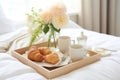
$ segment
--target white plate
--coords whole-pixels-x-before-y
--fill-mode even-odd
[[[60,60],[59,61],[59,62],[53,65],[54,64],[50,64],[45,62],[38,62],[32,61],[38,64],[39,65],[46,67],[57,67],[66,65],[71,61],[69,56],[65,57],[63,53],[60,52],[58,48],[51,47],[51,49],[50,47],[51,51],[56,52],[54,53],[58,54]],[[26,50],[26,53],[22,55],[24,57],[28,59],[27,57],[28,55]]]

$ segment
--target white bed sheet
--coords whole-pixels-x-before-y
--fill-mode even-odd
[[[77,70],[71,72],[65,75],[52,79],[53,80],[120,80],[120,46],[120,38],[118,37],[108,35],[86,30],[79,28],[75,29],[71,28],[70,29],[66,28],[61,31],[62,34],[60,35],[67,35],[72,37],[72,39],[75,39],[80,33],[82,30],[88,37],[87,46],[91,46],[105,48],[110,50],[114,50],[115,51],[111,53],[111,56],[104,57],[99,61],[90,65],[84,67]],[[41,75],[37,73],[31,68],[23,64],[16,59],[9,55],[10,54],[0,53],[0,80],[47,80],[46,78]],[[15,39],[10,39],[9,42],[7,40],[7,43],[4,43],[5,39],[2,37],[6,37],[6,35],[2,35],[4,36],[0,36],[1,41],[0,42],[9,45],[8,43],[12,41]],[[22,30],[23,34],[25,31],[21,29],[21,30],[16,32],[17,35],[21,33]],[[16,35],[12,33],[11,32],[11,37],[16,36]],[[7,47],[1,45],[1,47],[3,47],[7,49]],[[71,26],[75,26],[77,25],[73,25]],[[10,37],[10,36],[8,37],[9,39]],[[2,50],[1,51],[2,53]]]

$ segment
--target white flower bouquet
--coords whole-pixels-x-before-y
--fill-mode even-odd
[[[69,19],[67,13],[66,15],[66,10],[65,5],[61,3],[58,3],[54,5],[53,6],[46,10],[40,10],[37,12],[36,13],[34,9],[32,9],[31,14],[27,14],[28,20],[27,19],[28,23],[27,21],[28,26],[27,24],[30,33],[31,33],[32,36],[31,37],[29,45],[32,45],[34,41],[38,38],[41,33],[47,34],[48,33],[49,33],[48,42],[48,47],[50,46],[51,38],[55,39],[54,40],[54,47],[56,47],[56,44],[55,33],[59,33],[61,29],[62,28],[67,24]]]

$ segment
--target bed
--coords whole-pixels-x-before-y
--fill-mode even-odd
[[[116,37],[111,35],[108,35],[91,31],[87,30],[82,28],[76,24],[74,22],[70,21],[66,28],[62,30],[60,35],[65,35],[69,36],[73,39],[74,39],[81,34],[80,33],[82,30],[88,38],[87,42],[87,46],[90,47],[99,47],[104,48],[112,52],[111,53],[109,56],[103,57],[102,57],[100,61],[97,62],[81,68],[73,71],[65,75],[52,79],[53,80],[119,80],[120,78],[120,74],[119,76],[120,70],[120,37]],[[47,80],[45,77],[37,73],[35,70],[28,66],[22,63],[15,58],[11,56],[11,52],[12,50],[27,46],[28,45],[27,41],[30,37],[28,36],[30,36],[27,32],[27,28],[24,27],[14,32],[13,32],[6,34],[0,36],[0,74],[0,80]],[[41,39],[35,42],[38,43],[44,41],[45,41],[45,39]]]

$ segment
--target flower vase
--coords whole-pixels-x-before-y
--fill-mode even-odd
[[[57,42],[59,35],[60,34],[54,31],[52,31],[49,33],[48,40],[48,47],[50,47],[50,43],[53,43],[53,47],[57,48]]]

